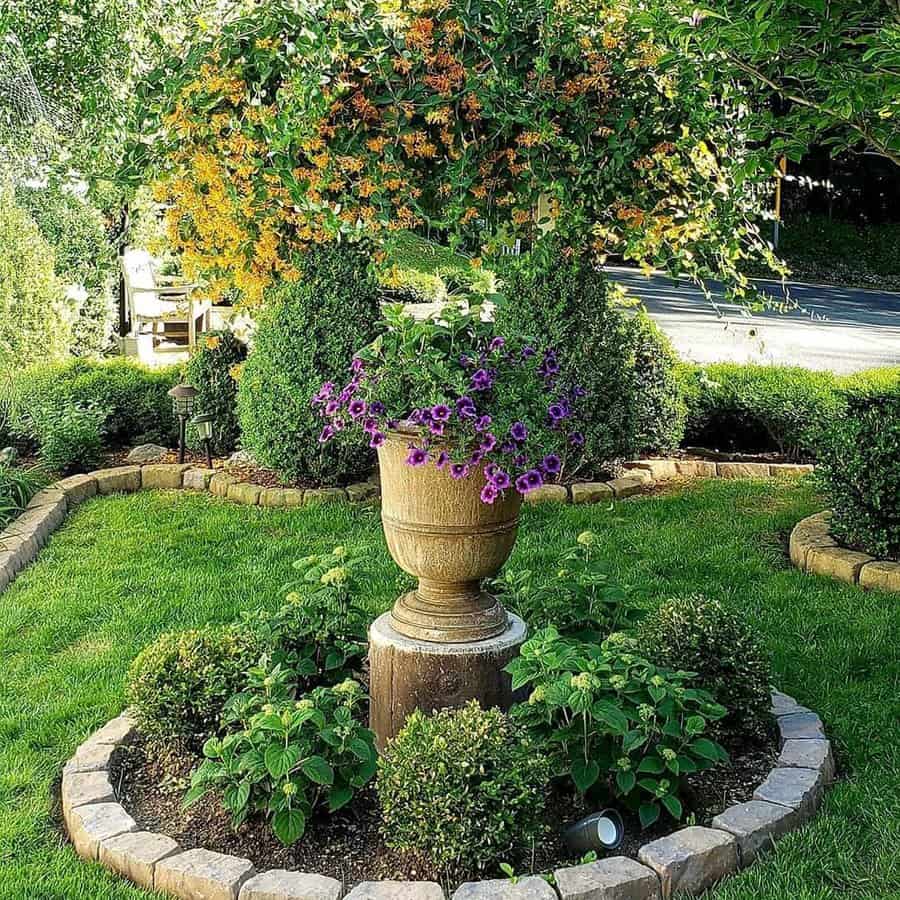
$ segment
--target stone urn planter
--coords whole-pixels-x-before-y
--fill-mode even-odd
[[[479,699],[483,706],[508,707],[512,701],[509,678],[502,670],[525,638],[525,625],[482,588],[482,580],[495,575],[506,561],[515,543],[522,497],[512,489],[492,504],[483,503],[479,496],[485,480],[478,470],[457,481],[432,463],[414,467],[405,462],[416,433],[400,431],[390,433],[378,451],[381,482],[383,528],[390,553],[401,569],[419,578],[418,588],[397,599],[392,611],[377,619],[370,630],[372,725],[381,746],[400,729],[413,708],[430,711]]]

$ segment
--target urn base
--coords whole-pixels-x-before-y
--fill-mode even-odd
[[[444,708],[459,708],[474,698],[485,708],[497,707],[507,710],[514,700],[510,676],[502,670],[516,655],[527,634],[525,623],[518,616],[507,614],[503,633],[487,640],[450,643],[440,643],[409,637],[395,630],[391,613],[385,613],[370,626],[370,724],[380,749],[401,730],[408,716],[417,708],[427,713]]]
[[[419,640],[441,643],[463,643],[487,640],[503,634],[509,625],[506,611],[497,599],[481,589],[478,582],[461,585],[440,585],[441,592],[421,578],[419,588],[400,597],[391,611],[391,624],[398,633]]]

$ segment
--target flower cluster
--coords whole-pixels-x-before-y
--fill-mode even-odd
[[[398,306],[388,308],[380,337],[353,358],[349,381],[341,388],[327,381],[311,400],[325,421],[319,440],[325,444],[345,429],[360,428],[373,450],[385,443],[387,432],[401,428],[411,436],[406,463],[414,468],[431,463],[457,481],[477,473],[484,479],[480,499],[490,505],[512,488],[523,495],[561,477],[565,469],[578,466],[585,437],[577,428],[579,402],[586,394],[579,386],[564,383],[557,351],[548,349],[541,352],[530,345],[495,335],[490,325],[482,321],[480,307],[450,304],[434,318],[419,321]]]

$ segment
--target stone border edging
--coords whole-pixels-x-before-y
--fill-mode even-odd
[[[795,566],[808,573],[822,575],[867,589],[900,593],[900,562],[878,559],[866,553],[841,547],[831,535],[829,526],[832,513],[827,510],[802,519],[791,532],[789,546],[791,561]]]
[[[187,464],[149,463],[108,468],[62,479],[35,494],[22,513],[0,533],[0,593],[31,562],[72,508],[97,494],[128,493],[143,489],[171,489],[203,491],[243,504],[275,508],[310,506],[322,503],[361,503],[378,497],[381,491],[376,477],[343,488],[331,487],[308,489],[269,487],[241,481],[224,471]],[[675,478],[746,478],[799,477],[813,470],[812,465],[719,462],[655,458],[625,463],[627,475],[605,482],[580,482],[567,486],[549,483],[525,496],[528,503],[556,502],[580,504],[610,502],[636,495],[654,484]]]
[[[622,856],[604,858],[595,862],[555,870],[555,888],[538,876],[463,883],[450,900],[670,900],[675,892],[698,894],[751,863],[784,835],[802,826],[814,816],[836,771],[832,750],[819,717],[787,695],[772,692],[772,710],[779,728],[781,752],[775,767],[755,791],[752,800],[732,806],[714,818],[710,827],[689,826],[641,846],[637,860]],[[182,900],[438,900],[446,900],[442,887],[433,882],[363,882],[347,892],[339,881],[322,875],[274,869],[258,873],[250,860],[198,848],[184,850],[170,837],[143,830],[118,802],[109,773],[113,752],[136,734],[136,724],[127,711],[98,730],[81,744],[63,770],[61,797],[65,825],[76,852],[85,859],[98,862],[144,888],[168,893]]]

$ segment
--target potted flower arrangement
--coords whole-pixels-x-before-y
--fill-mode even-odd
[[[556,349],[538,348],[520,338],[497,335],[479,307],[454,302],[429,319],[416,319],[400,305],[387,307],[378,338],[354,356],[347,385],[324,384],[312,400],[324,419],[321,442],[356,428],[378,453],[382,485],[382,518],[389,549],[398,566],[419,578],[419,588],[399,599],[392,612],[395,630],[412,637],[436,642],[463,642],[490,638],[505,630],[508,617],[499,602],[481,589],[481,579],[495,575],[513,549],[522,497],[548,482],[556,481],[581,462],[584,439],[578,428],[578,408],[585,394],[577,385],[564,383]]]

